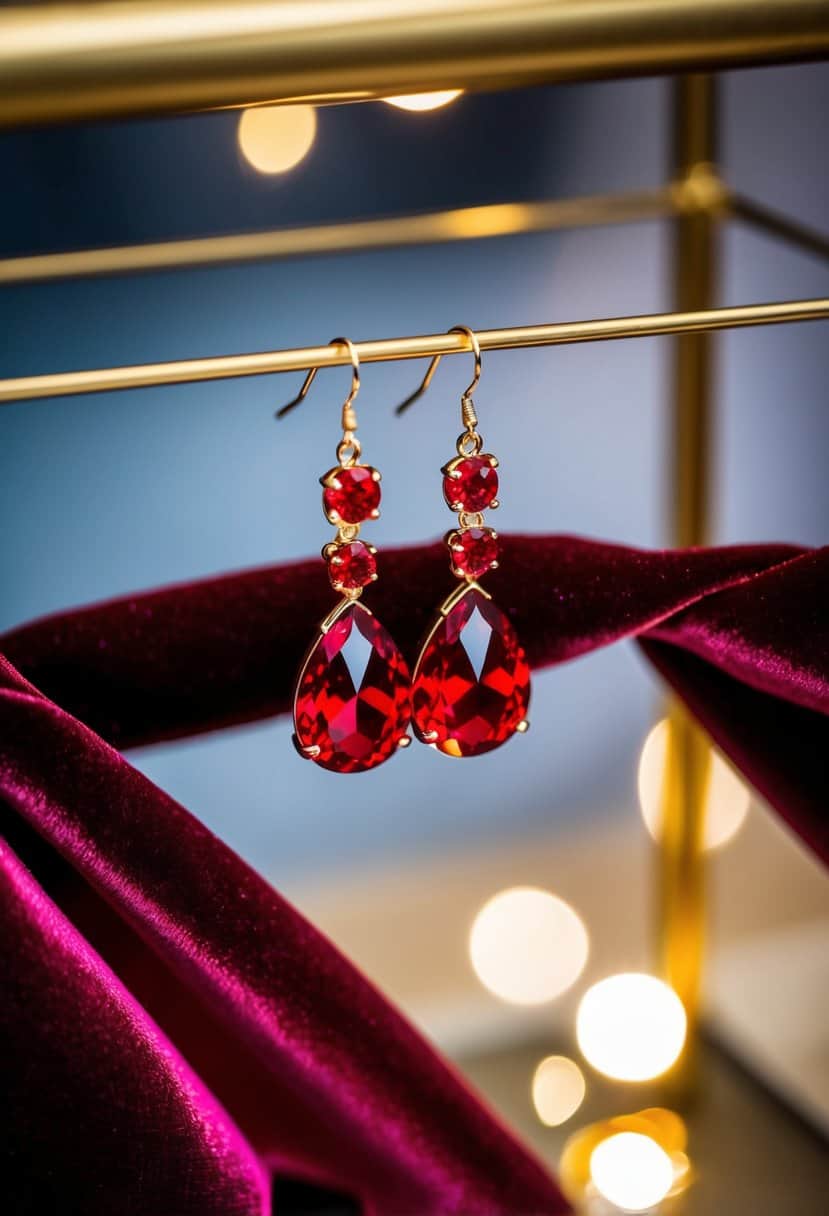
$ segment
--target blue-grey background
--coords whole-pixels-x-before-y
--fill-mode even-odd
[[[317,141],[304,163],[282,178],[260,176],[241,159],[234,113],[0,135],[0,240],[5,255],[656,185],[667,172],[668,84],[646,80],[468,97],[432,114],[408,114],[379,103],[320,110]],[[346,371],[322,373],[304,408],[277,427],[272,409],[296,391],[299,376],[247,379],[15,405],[0,410],[0,629],[63,608],[166,583],[316,553],[329,534],[319,508],[318,476],[332,462]],[[667,231],[651,224],[278,263],[0,290],[1,376],[315,344],[341,333],[360,339],[441,330],[459,322],[481,328],[670,308]],[[619,646],[536,678],[530,735],[472,764],[458,764],[417,746],[374,774],[344,780],[298,760],[286,719],[138,752],[132,760],[284,888],[317,871],[454,847],[633,807],[636,753],[657,707],[658,686],[631,647]],[[669,339],[487,354],[477,401],[486,444],[502,458],[502,530],[568,531],[649,546],[667,544]],[[718,341],[716,541],[824,541],[829,517],[827,375],[829,326],[814,324],[725,334]],[[724,76],[722,158],[728,178],[745,192],[822,227],[829,217],[825,148],[829,68],[814,66]],[[446,360],[428,396],[401,422],[391,412],[425,369],[418,363],[367,366],[359,406],[365,455],[384,471],[384,511],[370,538],[380,546],[432,539],[448,526],[437,475],[457,434],[457,394],[470,377],[468,360]],[[721,300],[730,303],[824,294],[829,272],[815,259],[738,228],[726,237]]]

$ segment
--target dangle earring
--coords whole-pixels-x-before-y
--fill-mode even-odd
[[[483,510],[498,507],[498,460],[484,451],[472,398],[481,376],[481,352],[475,333],[462,325],[451,331],[467,334],[475,357],[475,377],[460,399],[464,430],[457,440],[457,455],[442,468],[444,497],[451,510],[458,513],[458,526],[445,535],[453,574],[464,582],[447,597],[421,648],[412,677],[412,722],[417,739],[450,756],[463,757],[480,755],[499,746],[516,733],[526,732],[529,724],[526,716],[530,693],[530,673],[526,658],[512,624],[476,580],[498,566],[498,533],[484,524]],[[426,390],[441,358],[434,358],[420,388],[397,409],[400,414]]]
[[[331,585],[342,597],[324,620],[299,670],[293,696],[294,743],[301,756],[337,773],[362,772],[376,767],[412,741],[406,732],[410,721],[410,675],[403,656],[388,632],[360,599],[364,587],[377,579],[375,549],[358,538],[362,522],[379,518],[380,474],[375,468],[359,462],[361,453],[354,402],[360,386],[359,359],[351,341],[339,337],[330,344],[346,345],[352,360],[352,388],[342,408],[343,436],[337,447],[337,465],[321,477],[323,512],[336,529],[335,538],[322,549]],[[297,398],[277,412],[281,418],[304,399],[316,374],[316,367],[309,372]]]

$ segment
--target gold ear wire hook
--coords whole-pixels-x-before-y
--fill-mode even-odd
[[[470,431],[478,425],[471,399],[481,379],[482,363],[480,346],[476,333],[466,326],[459,325],[451,328],[448,333],[462,333],[468,337],[475,360],[473,379],[461,397],[463,421]],[[427,391],[437,368],[443,356],[438,354],[432,360],[420,386],[396,408],[396,415],[401,415]]]
[[[349,339],[337,336],[328,343],[332,346],[343,345],[347,348],[352,363],[352,379],[350,392],[342,408],[342,428],[345,435],[353,435],[357,428],[356,412],[353,408],[353,403],[360,389],[360,364],[356,349]],[[274,416],[278,419],[283,418],[304,400],[319,370],[317,367],[310,369],[296,397],[280,408]]]

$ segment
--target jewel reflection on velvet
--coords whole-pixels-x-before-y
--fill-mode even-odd
[[[526,718],[530,691],[530,675],[527,660],[513,627],[502,611],[477,586],[471,585],[436,624],[416,665],[412,688],[413,724],[418,737],[446,754],[461,757],[480,755],[503,744]]]
[[[386,630],[366,608],[355,602],[346,607],[325,632],[321,632],[303,666],[296,689],[294,705],[295,736],[298,748],[322,767],[341,773],[365,771],[382,763],[396,751],[410,721],[410,677],[404,658]]]

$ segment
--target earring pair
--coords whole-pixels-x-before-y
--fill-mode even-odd
[[[420,741],[452,757],[475,756],[492,750],[529,727],[526,716],[530,692],[530,669],[514,628],[477,580],[498,566],[498,533],[484,523],[484,510],[498,508],[498,460],[484,451],[473,400],[481,375],[481,352],[475,332],[460,326],[451,331],[467,335],[475,358],[474,378],[461,397],[462,432],[456,442],[456,454],[442,469],[444,499],[459,521],[445,536],[452,572],[460,583],[443,602],[423,642],[412,673],[391,635],[361,599],[364,589],[377,580],[376,548],[360,539],[361,525],[380,517],[381,473],[363,461],[354,403],[361,384],[357,350],[347,338],[334,338],[330,344],[346,346],[352,363],[352,386],[342,409],[342,437],[336,449],[337,464],[321,477],[324,515],[337,531],[322,551],[332,588],[342,597],[323,621],[299,669],[293,696],[294,742],[299,754],[327,769],[341,773],[368,771],[411,743],[409,725]],[[427,389],[441,358],[435,356],[419,389],[398,408],[400,414]],[[312,368],[296,398],[277,413],[281,418],[304,399],[317,372]]]

